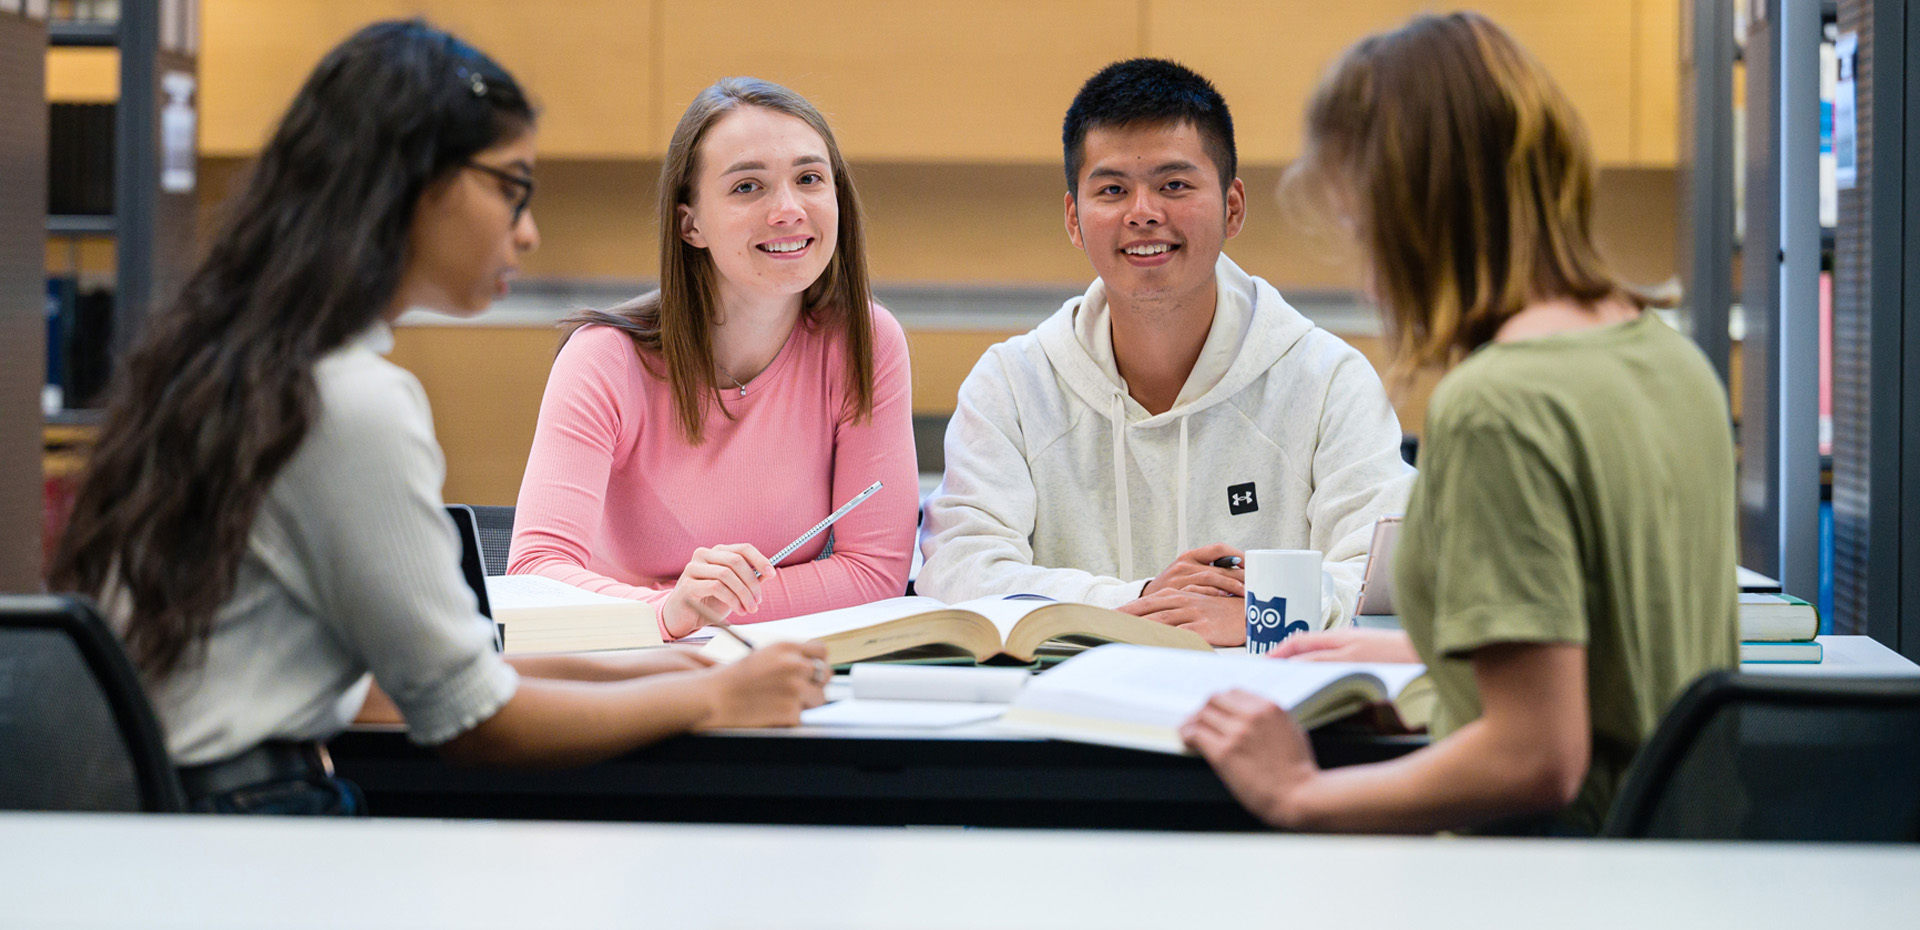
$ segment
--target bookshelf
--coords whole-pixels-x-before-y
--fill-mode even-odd
[[[115,57],[111,101],[52,102],[49,209],[44,234],[55,240],[48,259],[65,252],[64,269],[49,268],[48,298],[57,329],[47,337],[59,343],[48,353],[61,388],[60,407],[95,405],[113,364],[133,342],[148,312],[181,284],[190,264],[196,226],[198,0],[66,0],[52,3],[45,32],[50,55],[61,49],[111,49]],[[83,266],[83,243],[108,240],[112,257],[110,278]]]

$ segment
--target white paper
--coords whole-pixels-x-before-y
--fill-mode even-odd
[[[857,663],[852,666],[849,675],[852,694],[862,700],[990,703],[1003,705],[1011,701],[1032,676],[1026,668],[928,666],[876,663]]]
[[[851,727],[943,728],[995,719],[1005,710],[1005,704],[916,700],[887,700],[853,699],[824,705],[801,712],[801,724],[810,726]]]
[[[1841,190],[1853,189],[1857,183],[1856,73],[1858,34],[1853,32],[1840,34],[1835,45],[1834,54],[1837,70],[1833,99],[1832,147],[1835,167],[1834,174],[1836,189]]]

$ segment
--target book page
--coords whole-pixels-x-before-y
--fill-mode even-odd
[[[1010,630],[1030,613],[1041,608],[1064,602],[1037,595],[1010,595],[980,598],[954,604],[955,609],[965,610],[980,614],[994,624],[1004,642]]]
[[[946,605],[937,599],[918,597],[900,597],[844,608],[761,623],[740,622],[743,618],[730,618],[732,629],[756,645],[779,642],[802,642],[927,612],[944,609]],[[710,635],[702,654],[722,663],[739,660],[748,651],[729,636]]]
[[[1345,677],[1365,677],[1377,681],[1390,699],[1425,670],[1419,664],[1313,662],[1109,644],[1086,652],[1035,678],[1015,703],[1065,712],[1090,713],[1136,723],[1175,726],[1197,711],[1215,693],[1236,688],[1253,692],[1289,710]]]
[[[588,591],[547,577],[535,575],[487,576],[486,583],[488,598],[493,608],[509,610],[528,607],[579,606],[610,603],[625,604],[640,603],[629,599]]]

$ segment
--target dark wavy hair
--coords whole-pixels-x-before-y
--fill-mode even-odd
[[[481,52],[420,20],[369,24],[330,52],[307,79],[262,152],[203,260],[172,304],[152,318],[113,382],[103,426],[52,572],[52,584],[107,599],[124,598],[131,615],[124,636],[135,663],[149,676],[165,676],[205,642],[221,604],[231,595],[254,518],[274,478],[297,450],[319,413],[314,362],[371,325],[391,308],[408,259],[408,234],[424,191],[478,153],[530,130],[535,115],[513,76]]]
[[[680,429],[690,445],[700,445],[708,406],[732,420],[716,382],[712,330],[719,312],[718,275],[708,251],[685,242],[680,233],[679,206],[692,204],[699,170],[699,148],[707,132],[725,115],[740,107],[758,107],[799,119],[815,131],[826,146],[838,207],[837,247],[827,267],[802,296],[803,324],[836,328],[846,348],[848,413],[857,423],[870,419],[874,400],[870,285],[862,210],[854,181],[825,117],[799,94],[779,84],[748,77],[729,77],[702,90],[683,112],[669,143],[657,193],[661,275],[661,287],[609,309],[578,312],[560,321],[568,328],[561,344],[582,325],[595,324],[617,328],[632,338],[643,366],[670,386]]]

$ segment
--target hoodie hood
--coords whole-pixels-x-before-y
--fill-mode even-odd
[[[1313,329],[1313,324],[1291,307],[1269,283],[1250,276],[1223,253],[1216,261],[1216,303],[1210,329],[1199,356],[1171,409],[1153,415],[1130,396],[1115,361],[1105,283],[1097,278],[1084,296],[1071,299],[1034,331],[1042,349],[1068,389],[1091,409],[1103,412],[1111,425],[1116,525],[1121,577],[1132,577],[1132,522],[1127,477],[1126,437],[1130,429],[1152,429],[1177,423],[1180,432],[1175,480],[1177,552],[1192,549],[1186,503],[1190,477],[1189,418],[1236,395],[1260,377],[1296,342]]]
[[[1216,261],[1216,302],[1212,325],[1200,355],[1172,409],[1153,416],[1129,396],[1114,357],[1105,282],[1097,278],[1084,295],[1070,299],[1034,331],[1046,355],[1068,388],[1094,409],[1106,410],[1118,395],[1127,411],[1128,424],[1146,427],[1164,425],[1225,401],[1263,375],[1287,350],[1314,328],[1312,323],[1296,310],[1267,282],[1249,275],[1223,253]]]

